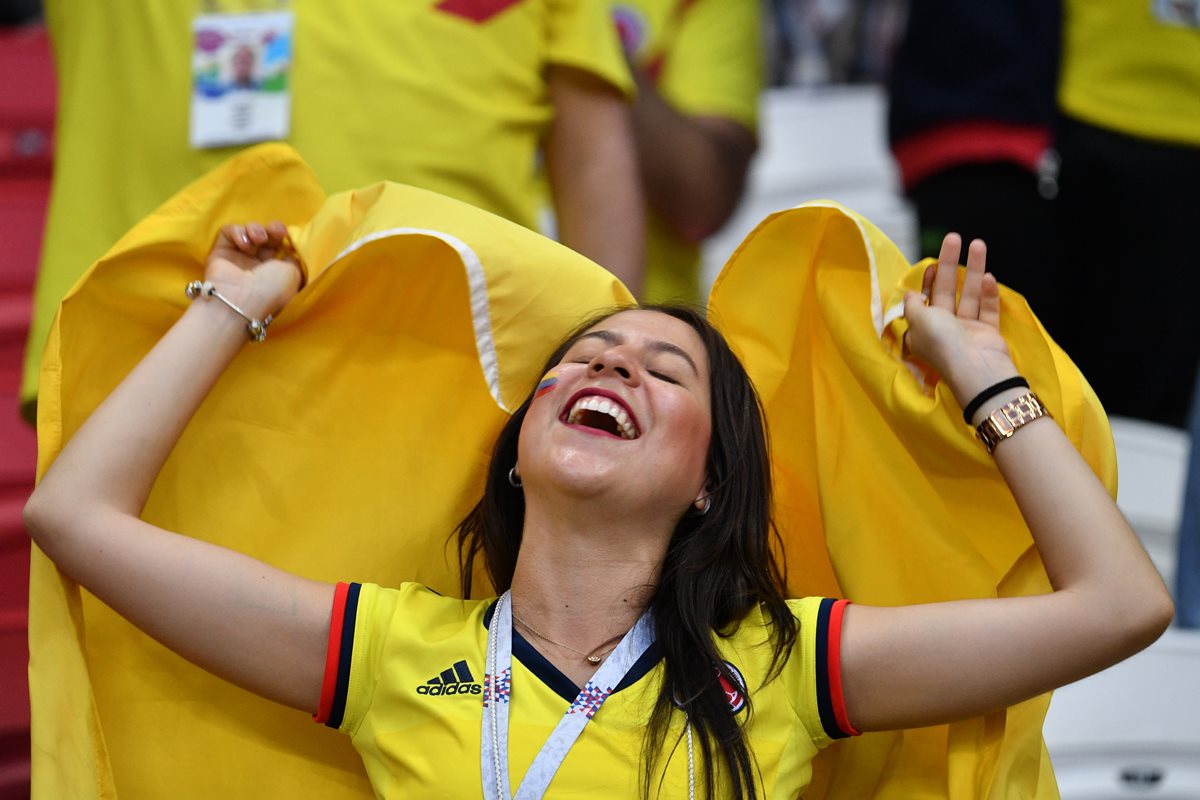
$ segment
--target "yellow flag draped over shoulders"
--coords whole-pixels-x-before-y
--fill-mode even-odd
[[[919,289],[926,262],[911,267],[894,245],[869,222],[837,204],[819,202],[771,215],[745,239],[714,284],[709,313],[741,356],[762,397],[769,423],[776,494],[775,517],[785,541],[790,594],[839,596],[874,605],[896,605],[963,598],[1042,593],[1051,589],[1018,508],[993,462],[961,419],[961,410],[945,384],[936,384],[902,357],[904,290]],[[982,718],[925,729],[867,735],[825,750],[815,763],[809,798],[1057,798],[1057,789],[1040,733],[1049,695]],[[1020,295],[1001,287],[1002,330],[1018,369],[1048,406],[1059,424],[1115,497],[1116,461],[1108,423],[1094,394],[1065,354],[1051,341]]]
[[[70,435],[185,309],[184,283],[197,278],[221,224],[282,218],[307,268],[307,285],[272,324],[265,344],[245,346],[191,421],[154,485],[142,516],[154,524],[232,548],[309,578],[394,584],[413,579],[450,595],[459,590],[451,530],[478,497],[493,437],[533,385],[550,347],[593,310],[632,302],[628,292],[605,271],[573,252],[512,223],[430,192],[388,183],[326,197],[304,163],[285,145],[266,145],[246,151],[180,192],[127,235],[79,281],[60,307],[44,358],[39,406],[39,473],[44,472]],[[815,204],[771,216],[742,244],[713,290],[710,313],[745,360],[765,403],[772,437],[778,518],[786,543],[793,594],[844,595],[861,602],[888,604],[1045,591],[1046,577],[1002,478],[971,437],[944,386],[931,386],[900,358],[902,291],[921,277],[869,223],[832,204]],[[34,797],[370,797],[362,763],[346,738],[207,674],[149,639],[62,575],[35,549],[30,584]],[[809,798],[1056,797],[1039,729],[1048,699],[1040,698],[979,720],[840,743],[819,757]],[[1019,296],[1003,291],[1004,331],[1019,367],[1111,490],[1115,468],[1108,426],[1088,386],[1045,334]]]
[[[457,559],[447,537],[481,492],[484,465],[499,427],[534,384],[549,347],[593,310],[633,300],[610,274],[566,248],[505,220],[430,192],[389,183],[326,198],[306,166],[284,145],[265,145],[245,152],[185,189],[135,228],[83,277],[62,304],[45,357],[39,409],[39,472],[44,472],[65,441],[184,310],[186,282],[202,276],[205,257],[222,223],[282,218],[308,270],[308,285],[271,326],[267,342],[245,347],[192,419],[156,482],[142,516],[156,525],[233,548],[303,576],[326,581],[349,579],[388,584],[415,579],[445,593],[457,592]],[[345,737],[207,674],[149,639],[74,584],[35,551],[32,568],[30,636],[35,797],[370,797],[360,760]]]

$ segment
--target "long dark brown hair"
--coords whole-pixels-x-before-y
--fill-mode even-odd
[[[746,737],[720,686],[720,678],[741,689],[749,704],[748,689],[719,655],[713,636],[730,636],[756,605],[771,624],[773,658],[768,680],[777,675],[795,642],[798,626],[785,601],[785,578],[773,546],[779,538],[771,517],[771,481],[765,423],[759,398],[743,366],[722,336],[698,310],[684,306],[641,306],[687,323],[703,341],[709,361],[712,425],[706,471],[712,504],[708,514],[686,513],[678,522],[667,549],[659,582],[651,599],[658,645],[663,655],[664,679],[643,741],[643,796],[650,797],[658,757],[663,752],[673,708],[681,708],[695,731],[701,757],[705,795],[713,797],[717,778],[713,754],[719,752],[733,798],[756,798],[755,764]],[[502,429],[493,450],[482,498],[457,528],[463,594],[470,597],[476,557],[482,556],[488,577],[498,593],[510,587],[521,542],[525,509],[523,493],[509,484],[508,471],[516,462],[520,429],[533,396],[532,391]],[[547,360],[541,375],[557,364],[580,334],[624,308],[597,315],[574,330]]]

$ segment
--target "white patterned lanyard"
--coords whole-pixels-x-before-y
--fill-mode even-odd
[[[580,692],[541,748],[513,796],[508,769],[508,729],[512,671],[512,620],[510,592],[506,591],[497,601],[489,627],[483,694],[481,757],[483,793],[486,800],[535,800],[542,797],[568,752],[588,722],[653,641],[652,615],[648,610],[642,615]]]

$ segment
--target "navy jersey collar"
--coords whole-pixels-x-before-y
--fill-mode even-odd
[[[522,636],[514,626],[512,640],[513,656],[518,660],[544,684],[568,703],[574,702],[580,691],[578,687]],[[614,693],[619,692],[635,683],[651,671],[662,658],[661,649],[656,640],[634,664],[614,690]],[[494,599],[488,605],[482,619],[482,624],[486,630],[489,625],[497,603]]]

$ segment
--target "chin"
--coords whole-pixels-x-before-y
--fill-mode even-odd
[[[610,459],[601,459],[581,454],[569,454],[567,458],[558,459],[555,463],[547,464],[530,476],[535,483],[575,497],[582,498],[601,496],[618,487],[626,471]]]

